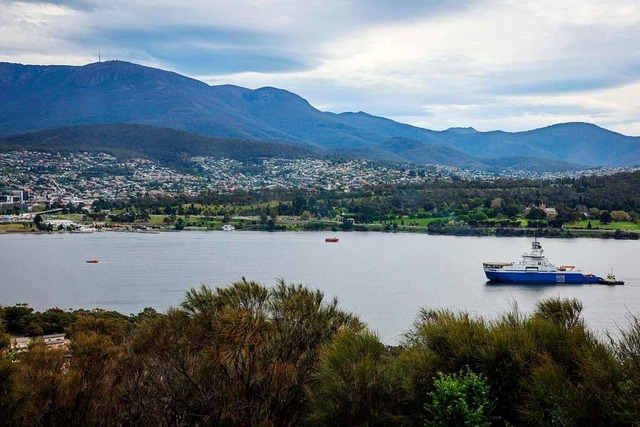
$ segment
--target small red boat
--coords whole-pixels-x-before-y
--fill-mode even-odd
[[[332,242],[334,243],[339,241],[340,240],[336,237],[327,237],[326,239],[325,237],[325,242]]]
[[[97,263],[100,261],[97,259],[90,259],[85,261],[87,262],[85,263]]]

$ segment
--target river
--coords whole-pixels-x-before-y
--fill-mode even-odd
[[[385,343],[394,344],[411,327],[421,308],[449,308],[493,318],[516,304],[527,313],[542,299],[549,297],[574,297],[583,302],[585,322],[598,333],[613,332],[628,325],[630,314],[640,314],[640,266],[638,260],[640,242],[592,239],[542,239],[542,244],[551,262],[579,266],[584,271],[603,276],[614,266],[617,278],[628,282],[623,286],[579,285],[495,285],[487,283],[482,270],[482,261],[511,261],[530,248],[530,238],[433,236],[421,234],[336,233],[339,243],[324,243],[325,234],[300,232],[273,233],[240,231],[228,232],[219,231],[148,234],[128,233],[58,234],[44,235],[12,234],[0,235],[0,306],[24,302],[38,310],[53,307],[67,309],[100,307],[130,315],[150,306],[162,311],[180,303],[187,288],[201,285],[224,286],[243,277],[271,286],[280,278],[291,283],[301,283],[322,290],[328,298],[337,297],[342,308],[353,312],[377,332]],[[87,264],[85,259],[98,258],[99,264]]]

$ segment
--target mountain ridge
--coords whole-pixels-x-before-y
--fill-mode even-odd
[[[232,85],[211,86],[198,80],[172,72],[122,61],[109,61],[78,66],[56,65],[47,66],[0,63],[0,136],[78,125],[128,123],[170,128],[208,136],[246,140],[284,141],[317,151],[357,153],[363,157],[410,161],[429,158],[437,146],[457,150],[473,157],[491,160],[512,157],[534,158],[592,166],[627,166],[640,164],[640,137],[627,136],[587,123],[563,123],[521,132],[483,131],[461,127],[438,131],[405,124],[363,112],[332,113],[319,111],[306,100],[295,93],[268,86],[254,90]],[[425,144],[409,150],[387,142],[394,138],[412,139]]]

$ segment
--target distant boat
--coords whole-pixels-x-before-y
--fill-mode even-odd
[[[326,239],[325,237],[325,242],[329,242],[334,243],[338,242],[340,240],[336,237],[327,237]]]
[[[223,231],[231,231],[235,230],[235,227],[233,225],[229,224],[224,224],[222,228]]]
[[[97,259],[90,259],[85,261],[87,262],[85,263],[90,263],[95,264],[99,263],[99,260]]]
[[[601,278],[599,282],[600,284],[609,285],[624,285],[625,282],[621,280],[617,280],[613,272],[613,269],[611,269],[610,273],[607,274],[606,278]]]
[[[530,253],[525,253],[516,261],[510,263],[502,262],[484,262],[483,267],[486,277],[491,281],[495,282],[518,283],[541,284],[576,284],[601,283],[605,280],[592,274],[584,274],[573,266],[566,265],[557,267],[553,264],[543,255],[544,251],[540,243],[536,238],[533,240]]]

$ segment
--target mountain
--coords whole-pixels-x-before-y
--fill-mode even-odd
[[[135,123],[169,127],[208,135],[249,139],[275,139],[287,136],[283,133],[232,108],[225,102],[217,97],[211,87],[201,82],[170,72],[118,61],[91,64],[81,67],[57,66],[30,66],[0,63],[0,135],[91,123]]]
[[[526,170],[534,172],[552,172],[584,169],[584,165],[552,159],[526,156],[486,158],[474,156],[449,146],[426,143],[406,138],[392,138],[379,145],[385,151],[394,153],[403,159],[413,159],[413,162],[421,164],[437,164],[455,166],[460,168],[493,171],[499,171],[507,169],[516,170]]]
[[[493,158],[509,156],[526,156],[546,158],[554,158],[594,166],[628,166],[640,164],[640,138],[626,136],[586,123],[564,123],[524,132],[511,133],[499,131],[467,134],[452,138],[447,142],[453,147],[474,155],[486,158]]]
[[[480,165],[511,164],[526,168],[529,164],[573,167],[566,163],[589,165],[640,165],[640,138],[625,136],[587,123],[565,123],[525,132],[479,132],[472,128],[451,128],[444,131],[434,131],[404,124],[362,112],[337,114],[319,111],[298,95],[281,89],[266,87],[254,90],[230,85],[210,86],[202,82],[174,73],[120,61],[109,61],[79,66],[42,66],[0,63],[0,136],[87,124],[105,124],[128,123],[170,128],[208,136],[237,139],[282,141],[330,154],[348,154],[371,158],[428,163],[435,159]],[[522,158],[514,163],[513,158]]]
[[[83,151],[88,152],[106,152],[121,158],[143,157],[177,167],[190,166],[189,158],[196,156],[222,157],[243,160],[261,157],[297,158],[316,157],[317,153],[300,146],[271,141],[241,140],[211,137],[165,128],[160,128],[146,125],[126,124],[103,124],[74,126],[22,134],[0,138],[0,151],[7,151],[19,149],[27,149],[36,151],[69,152]]]

